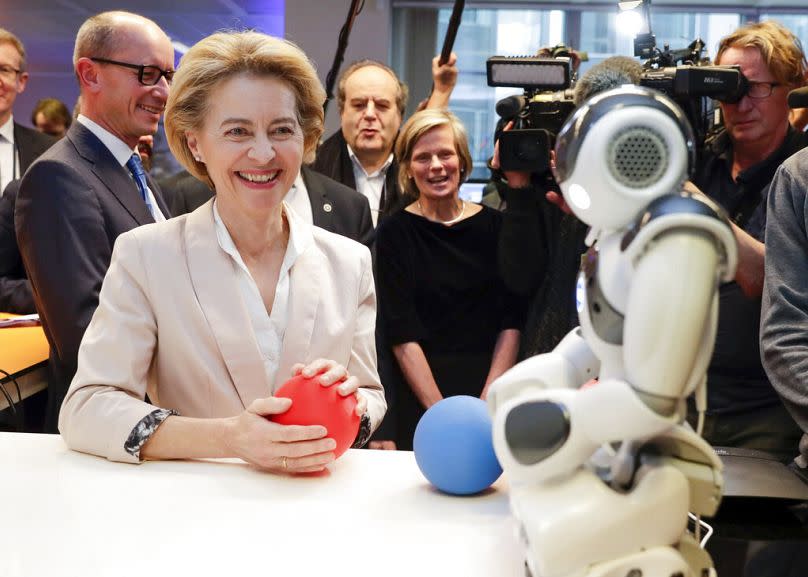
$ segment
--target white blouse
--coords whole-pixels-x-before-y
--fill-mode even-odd
[[[311,240],[311,235],[302,234],[301,227],[306,227],[284,201],[283,210],[289,225],[289,238],[285,255],[282,262],[271,311],[267,312],[257,285],[237,249],[218,211],[215,200],[213,208],[216,231],[219,245],[231,258],[241,297],[249,316],[270,385],[274,387],[287,322],[290,293],[290,269]],[[282,375],[283,379],[292,375]]]

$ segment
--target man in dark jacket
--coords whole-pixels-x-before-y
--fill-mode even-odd
[[[48,136],[14,122],[13,109],[17,96],[25,90],[28,78],[26,53],[22,42],[12,33],[0,27],[0,197],[7,185],[13,180],[21,177],[33,161],[49,147],[55,140]]]
[[[749,82],[748,93],[738,103],[721,103],[724,129],[701,150],[693,183],[727,210],[738,245],[738,265],[734,282],[721,285],[719,295],[719,319],[715,347],[707,375],[707,411],[703,435],[711,444],[765,450],[789,461],[795,454],[801,433],[769,379],[761,362],[759,345],[761,300],[767,248],[763,243],[768,221],[773,227],[780,214],[767,214],[766,207],[772,180],[779,166],[808,143],[805,134],[794,130],[789,124],[788,91],[802,84],[806,71],[806,63],[798,38],[774,20],[745,25],[721,40],[716,59],[719,65],[738,65]],[[688,419],[695,423],[693,406]]]
[[[14,122],[12,113],[16,97],[25,90],[28,78],[26,54],[23,44],[13,33],[0,28],[0,311],[23,314],[35,312],[30,286],[22,266],[14,230],[14,206],[20,178],[32,163],[55,142],[53,138]]]
[[[76,370],[79,344],[97,306],[102,281],[109,265],[114,243],[119,235],[140,225],[162,221],[170,215],[157,186],[145,173],[140,156],[135,152],[140,136],[154,133],[168,97],[169,81],[173,75],[174,53],[170,38],[151,20],[126,12],[109,12],[90,17],[77,32],[74,67],[81,91],[81,113],[66,135],[35,161],[22,178],[15,207],[15,228],[23,263],[31,281],[34,298],[50,348],[50,367],[54,374],[49,384],[46,432],[55,432],[59,407]],[[133,74],[130,65],[141,70]]]
[[[393,156],[395,140],[402,123],[408,98],[408,89],[391,68],[375,60],[361,60],[348,67],[339,79],[337,100],[342,128],[320,145],[313,169],[361,193],[369,199],[374,228],[380,218],[402,205],[402,194],[397,184],[398,166]],[[434,90],[423,108],[446,108],[457,78],[456,57],[453,53],[446,64],[438,66],[438,57],[434,58],[432,67]]]

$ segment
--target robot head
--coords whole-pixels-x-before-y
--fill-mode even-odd
[[[556,141],[554,174],[566,201],[577,217],[594,228],[612,230],[624,227],[650,202],[656,198],[680,190],[695,163],[695,144],[693,132],[682,110],[669,98],[653,90],[637,86],[623,86],[597,95],[584,102],[562,127]]]

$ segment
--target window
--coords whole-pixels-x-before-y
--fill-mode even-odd
[[[719,40],[740,25],[740,15],[735,13],[711,13],[664,11],[655,8],[651,18],[651,28],[656,37],[656,42],[659,49],[663,49],[666,44],[673,50],[685,48],[696,38],[701,38],[705,43],[705,55],[714,58]],[[616,24],[617,11],[584,11],[581,15],[581,32],[580,49],[589,53],[589,61],[582,64],[580,73],[585,72],[587,68],[615,54],[634,55],[633,38],[618,31]]]
[[[467,127],[474,166],[471,179],[486,180],[489,175],[486,164],[493,151],[493,135],[498,118],[495,111],[496,102],[507,95],[519,93],[519,89],[493,88],[487,86],[485,62],[492,55],[531,55],[542,47],[553,46],[566,41],[572,46],[588,53],[589,60],[581,65],[579,75],[593,65],[614,54],[633,55],[633,38],[618,33],[615,24],[618,9],[612,5],[571,7],[565,10],[517,9],[466,9],[454,48],[458,56],[460,73],[450,106]],[[672,50],[686,48],[696,37],[705,41],[705,55],[714,58],[719,40],[748,20],[771,18],[781,21],[808,44],[808,13],[769,13],[744,6],[731,11],[723,7],[710,8],[706,5],[688,11],[653,5],[651,26],[660,49],[667,43]],[[451,9],[410,2],[408,7],[394,7],[392,58],[393,66],[410,87],[414,98],[410,110],[428,92],[430,83],[428,63],[441,47],[451,15]]]
[[[464,13],[462,23],[455,42],[454,51],[458,57],[460,72],[450,105],[452,111],[460,117],[469,132],[469,141],[474,167],[470,178],[476,180],[488,180],[487,161],[492,154],[494,145],[493,135],[498,117],[495,111],[496,102],[505,96],[522,92],[516,88],[492,88],[487,85],[485,60],[494,55],[531,55],[544,46],[552,46],[562,42],[564,29],[564,12],[556,10],[486,10],[466,9]],[[451,13],[451,9],[439,9],[436,15],[435,37],[429,41],[430,58],[439,51],[448,26]],[[397,42],[394,46],[393,63],[401,62],[399,53],[405,49]],[[408,9],[396,9],[394,17],[400,20],[406,19]],[[418,24],[428,28],[422,14]],[[419,60],[426,63],[426,55],[422,54]],[[414,35],[408,34],[409,42],[413,42]],[[405,70],[412,67],[408,64],[402,64]],[[406,81],[413,87],[413,82],[405,77]],[[414,96],[414,102],[421,96]],[[395,24],[393,29],[400,30]],[[418,74],[425,72],[419,69]]]
[[[808,14],[774,13],[765,13],[761,15],[761,20],[765,20],[769,19],[778,21],[790,30],[801,40],[804,50],[808,45]]]
[[[451,108],[463,121],[469,133],[469,141],[474,167],[470,178],[484,180],[489,177],[487,162],[493,151],[494,144],[493,135],[498,118],[495,111],[496,102],[506,96],[522,92],[516,88],[492,88],[487,85],[486,70],[486,60],[493,55],[533,55],[540,47],[561,44],[564,27],[564,13],[560,11],[524,10],[465,10],[454,49],[461,64],[458,82],[451,101]],[[452,10],[443,9],[438,11],[437,46],[445,36]]]

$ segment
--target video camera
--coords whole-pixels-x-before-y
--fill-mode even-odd
[[[493,56],[487,60],[487,77],[489,86],[523,88],[524,95],[507,97],[497,103],[496,110],[501,119],[498,124],[495,139],[499,140],[500,169],[540,173],[547,172],[550,166],[550,152],[554,145],[556,136],[567,118],[575,108],[571,87],[574,79],[573,58],[580,58],[579,54],[562,45],[540,51],[550,56],[520,57]],[[501,130],[511,119],[514,123],[510,131]]]
[[[705,45],[701,39],[694,40],[686,49],[672,50],[666,44],[661,52],[656,46],[654,34],[638,34],[634,41],[634,55],[647,58],[643,65],[644,69],[639,85],[660,91],[670,97],[682,108],[692,127],[699,145],[703,144],[711,132],[716,128],[717,124],[714,118],[715,100],[730,104],[738,102],[748,91],[748,82],[737,66],[723,66],[711,65],[710,60],[702,55]]]

